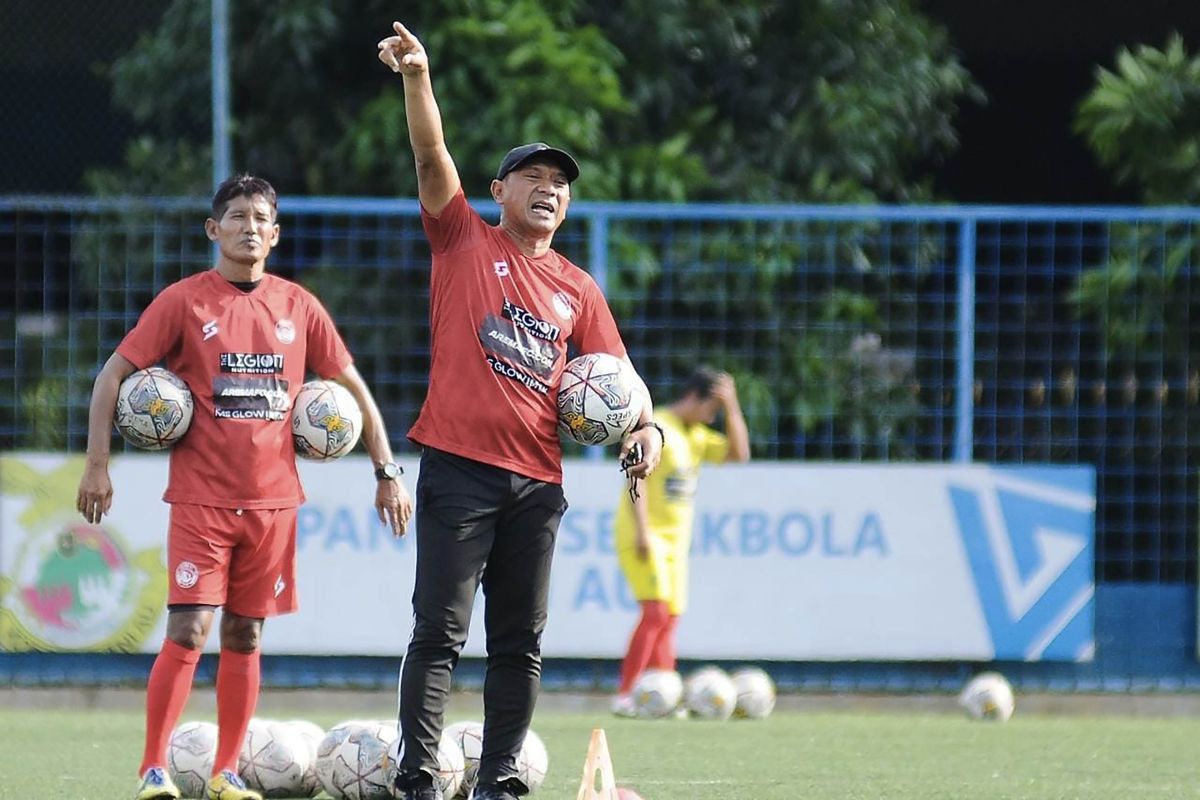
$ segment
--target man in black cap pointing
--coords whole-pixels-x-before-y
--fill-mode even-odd
[[[542,633],[546,623],[551,562],[557,530],[566,506],[562,488],[562,454],[557,432],[557,389],[570,345],[581,354],[602,352],[629,359],[605,298],[590,276],[551,248],[552,239],[565,217],[580,167],[568,153],[540,142],[518,146],[505,155],[489,190],[501,209],[500,225],[490,226],[467,204],[454,162],[447,149],[429,75],[429,59],[419,40],[397,21],[394,35],[379,42],[379,60],[403,76],[406,115],[417,174],[423,224],[431,247],[431,365],[427,397],[408,437],[423,448],[416,492],[417,562],[413,598],[414,626],[401,673],[399,721],[402,735],[394,793],[405,800],[435,800],[441,796],[433,784],[450,676],[466,639],[476,589],[484,590],[487,669],[484,690],[484,729],[475,800],[511,800],[528,792],[516,763],[531,720],[540,682]],[[648,391],[640,423],[621,446],[621,460],[640,450],[642,458],[627,470],[634,479],[649,475],[661,456],[662,430],[653,420]]]

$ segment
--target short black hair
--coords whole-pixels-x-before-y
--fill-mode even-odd
[[[219,185],[212,199],[213,219],[220,221],[227,209],[230,202],[237,197],[247,197],[262,196],[268,201],[272,209],[272,218],[277,217],[277,195],[273,186],[265,179],[245,173],[228,178]]]
[[[716,370],[707,366],[700,366],[695,369],[685,380],[682,386],[682,392],[684,396],[691,394],[702,400],[706,400],[712,396],[714,388],[721,374]]]

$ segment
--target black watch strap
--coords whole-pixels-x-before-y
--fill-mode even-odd
[[[648,427],[653,428],[657,431],[660,436],[662,444],[665,445],[665,432],[662,426],[658,423],[652,420],[640,423],[633,428],[632,433]]]
[[[388,462],[375,469],[374,473],[376,480],[393,480],[404,474],[403,468],[393,462]]]

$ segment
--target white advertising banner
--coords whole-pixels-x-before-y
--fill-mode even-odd
[[[809,660],[1089,660],[1093,645],[1094,471],[1089,467],[753,463],[701,470],[691,559],[690,605],[679,626],[679,654],[689,658]],[[137,454],[114,457],[111,470],[115,493],[112,512],[99,527],[85,524],[73,507],[82,458],[45,454],[10,454],[0,457],[0,650],[156,651],[162,638],[165,600],[166,456]],[[308,500],[298,514],[300,612],[268,621],[263,640],[266,653],[400,655],[409,635],[416,533],[396,541],[374,515],[371,465],[360,455],[333,463],[300,465]],[[637,618],[637,608],[619,571],[613,545],[613,508],[625,485],[613,461],[571,461],[565,467],[565,487],[570,506],[558,535],[544,656],[620,657]],[[465,655],[484,654],[480,597]],[[404,460],[409,489],[415,493],[418,463]]]

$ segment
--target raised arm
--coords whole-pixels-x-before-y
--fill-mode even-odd
[[[750,460],[750,451],[748,427],[741,409],[734,380],[728,373],[721,373],[713,390],[713,394],[721,403],[725,417],[725,431],[728,443],[727,462],[746,462]]]
[[[417,173],[419,198],[424,210],[437,217],[459,190],[461,183],[457,170],[445,143],[440,113],[431,84],[428,58],[422,43],[398,21],[393,23],[395,34],[380,41],[378,57],[386,65],[403,76],[406,116]]]

